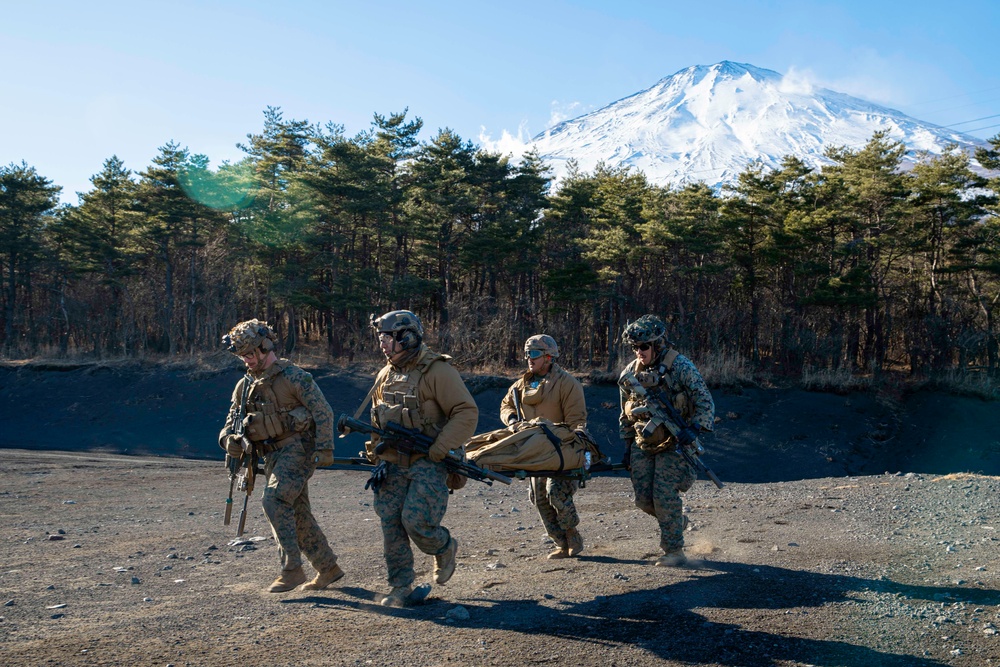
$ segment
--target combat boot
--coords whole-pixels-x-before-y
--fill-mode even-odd
[[[439,585],[445,584],[453,575],[456,565],[456,559],[458,544],[456,539],[452,537],[444,552],[435,556],[434,582]]]
[[[579,555],[584,549],[584,543],[582,537],[577,529],[574,527],[566,530],[566,539],[568,556],[575,557]]]
[[[547,555],[547,559],[560,559],[567,558],[571,555],[564,547],[559,547]]]
[[[383,606],[400,608],[406,606],[409,597],[412,592],[412,585],[406,585],[404,586],[396,586],[392,588],[391,592],[382,599],[380,603]]]
[[[677,549],[669,552],[657,559],[654,566],[669,567],[681,567],[687,563],[687,559],[682,549]]]
[[[346,574],[339,565],[336,564],[328,570],[318,573],[313,580],[303,586],[303,590],[321,590],[342,578]]]
[[[273,593],[286,592],[292,590],[306,581],[306,576],[301,566],[292,570],[283,570],[278,578],[273,581],[267,591]]]

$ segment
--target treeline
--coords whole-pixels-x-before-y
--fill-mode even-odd
[[[573,169],[554,192],[548,167],[533,153],[516,162],[481,149],[446,129],[422,142],[422,121],[402,113],[375,117],[370,130],[348,138],[341,127],[285,119],[279,108],[267,109],[262,133],[248,135],[242,161],[210,170],[207,158],[169,142],[146,170],[134,175],[116,156],[108,159],[76,206],[59,206],[59,188],[25,163],[0,168],[0,270],[2,274],[2,351],[5,358],[79,354],[107,357],[210,352],[234,322],[256,316],[277,325],[288,354],[305,347],[345,361],[377,352],[367,324],[370,313],[405,307],[420,314],[436,347],[472,365],[518,365],[524,338],[545,331],[559,340],[567,366],[611,370],[627,355],[618,338],[625,322],[649,311],[667,320],[672,339],[693,356],[713,354],[748,360],[757,368],[795,375],[808,368],[868,372],[895,368],[923,374],[944,369],[998,368],[996,306],[1000,295],[999,182],[988,182],[971,170],[969,156],[956,149],[902,170],[905,147],[878,133],[862,148],[836,148],[826,154],[833,164],[813,171],[791,156],[775,171],[753,163],[720,193],[700,184],[677,188],[654,186],[639,172],[598,166],[592,174]],[[991,169],[1000,169],[1000,134],[976,158]]]

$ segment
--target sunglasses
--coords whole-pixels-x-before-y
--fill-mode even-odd
[[[525,358],[530,359],[536,359],[544,355],[546,352],[539,350],[532,349],[534,350],[529,350],[525,352]]]
[[[637,344],[633,344],[631,347],[633,351],[646,351],[651,348],[651,344],[647,342]]]

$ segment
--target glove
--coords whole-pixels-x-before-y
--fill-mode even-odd
[[[631,447],[633,442],[629,440],[623,440],[624,445],[625,447],[622,459],[622,463],[626,470],[631,470]]]
[[[440,462],[446,457],[449,451],[446,444],[437,441],[429,448],[428,457],[432,462]]]
[[[679,444],[684,447],[690,447],[695,441],[699,437],[700,429],[697,425],[692,425],[678,433],[677,439]]]
[[[242,440],[239,435],[231,434],[224,437],[224,448],[229,455],[234,458],[242,458],[244,452],[242,444]]]
[[[331,449],[322,449],[315,452],[313,459],[313,461],[317,467],[328,467],[334,465],[334,451]]]

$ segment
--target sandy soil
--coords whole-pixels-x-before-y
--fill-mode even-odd
[[[380,532],[362,471],[320,470],[310,485],[313,507],[348,575],[327,591],[262,592],[277,573],[278,553],[255,495],[244,541],[222,520],[228,481],[214,439],[238,372],[86,365],[57,369],[0,366],[0,526],[0,665],[553,665],[907,666],[1000,664],[1000,593],[997,497],[1000,486],[996,403],[928,394],[890,403],[868,395],[839,396],[788,390],[716,391],[720,422],[708,445],[708,462],[728,485],[721,491],[702,479],[687,495],[689,568],[654,568],[658,539],[655,522],[634,507],[628,478],[612,475],[592,478],[577,497],[587,549],[579,560],[548,561],[550,546],[521,480],[509,487],[471,482],[452,497],[444,523],[460,541],[458,572],[419,606],[395,611],[376,604],[386,589]],[[336,411],[353,411],[371,380],[365,372],[314,371]],[[614,387],[587,386],[593,428],[614,459]],[[504,378],[474,380],[482,430],[492,428]],[[418,581],[430,581],[433,558],[418,556]],[[337,454],[351,455],[358,444],[347,439]]]
[[[424,605],[395,611],[377,605],[386,590],[378,527],[361,472],[319,470],[311,486],[314,506],[348,575],[328,591],[269,594],[261,591],[277,572],[277,550],[255,497],[245,539],[236,543],[233,528],[221,525],[227,485],[220,464],[202,461],[89,454],[7,450],[3,456],[0,511],[4,517],[0,580],[0,662],[7,665],[503,665],[526,664],[626,665],[987,665],[1000,663],[1000,578],[997,574],[996,477],[891,475],[731,485],[722,490],[700,481],[688,494],[690,568],[654,568],[657,540],[654,522],[632,506],[628,480],[616,477],[593,478],[578,495],[587,547],[582,558],[557,562],[543,558],[551,547],[519,481],[512,488],[471,483],[453,496],[445,522],[460,541],[459,565],[452,582],[434,589]],[[418,582],[430,580],[432,558],[420,555]]]

